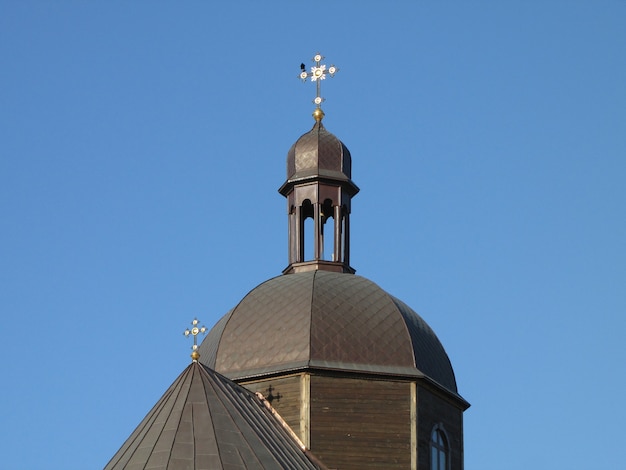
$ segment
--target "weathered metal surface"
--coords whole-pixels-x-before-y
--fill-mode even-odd
[[[321,122],[316,122],[311,131],[301,136],[293,145],[288,152],[287,159],[287,181],[280,192],[284,194],[284,187],[291,183],[315,176],[325,177],[350,183],[355,195],[359,188],[351,180],[351,155],[347,147],[333,134],[326,130]]]
[[[194,361],[175,381],[127,440],[105,468],[105,470],[130,469],[172,470],[203,469],[319,469],[307,456],[308,451],[303,450],[279,421],[256,395],[200,364]]]
[[[457,388],[452,367],[445,351],[435,334],[425,321],[405,304],[387,293],[373,282],[357,275],[323,271],[313,271],[280,276],[267,281],[251,291],[209,334],[200,347],[201,361],[211,365],[229,377],[238,379],[306,368],[313,368],[395,375],[409,377],[428,377],[456,395]]]

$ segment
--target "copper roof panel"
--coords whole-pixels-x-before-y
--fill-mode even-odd
[[[211,353],[205,363],[214,364],[219,372],[236,379],[306,368],[319,368],[420,377],[425,375],[456,394],[454,374],[444,348],[426,322],[405,304],[388,294],[373,282],[357,275],[318,270],[284,275],[269,280],[254,289],[226,316],[214,328],[200,346],[200,354]]]
[[[421,370],[426,372],[429,377],[450,390],[457,392],[457,387],[453,369],[450,360],[441,343],[434,332],[426,322],[402,301],[394,297],[392,297],[404,319],[411,337],[412,341],[416,367]]]
[[[315,275],[315,293],[313,305],[313,318],[311,330],[311,359],[325,361],[412,367],[414,363],[412,351],[406,328],[389,297],[382,289],[363,277],[351,275],[342,275],[318,270]]]
[[[179,470],[188,469],[295,469],[304,470],[321,468],[308,459],[307,454],[257,396],[213,371],[198,363],[192,363],[175,381],[107,465],[104,470],[125,469]]]
[[[339,175],[341,179],[351,179],[351,155],[346,146],[334,135],[326,130],[322,124],[317,122],[309,132],[301,136],[289,150],[287,158],[287,179],[290,180],[306,174],[319,174],[326,171]]]
[[[216,358],[216,370],[225,370],[230,371],[254,369],[268,363],[275,364],[286,364],[308,360],[309,356],[310,306],[312,293],[312,285],[306,278],[297,276],[286,276],[279,282],[272,280],[262,284],[248,294],[237,306],[224,328]]]
[[[205,338],[200,347],[199,352],[201,355],[201,362],[211,368],[215,369],[216,356],[222,334],[227,322],[231,315],[233,310],[231,310],[218,321]]]

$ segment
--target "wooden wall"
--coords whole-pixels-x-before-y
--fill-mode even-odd
[[[430,436],[435,425],[442,425],[449,440],[450,452],[450,470],[463,470],[463,411],[434,392],[418,385],[417,392],[417,415],[418,437],[418,469],[430,469]]]
[[[430,469],[430,436],[434,426],[438,424],[443,426],[449,439],[451,463],[450,470],[463,470],[463,411],[435,390],[420,383],[386,379],[360,378],[339,374],[301,373],[285,376],[240,383],[253,392],[260,392],[267,398],[271,392],[273,396],[272,405],[308,448],[331,469],[345,470],[382,469]],[[412,442],[417,444],[412,456]],[[413,399],[413,415],[411,420],[411,403]]]
[[[271,402],[272,407],[276,410],[298,436],[301,436],[300,424],[301,418],[301,374],[283,377],[279,377],[251,382],[243,382],[240,384],[253,392],[260,392],[267,400],[269,393],[269,387],[272,387],[271,393],[274,397],[279,396],[279,398],[274,398]]]
[[[328,467],[342,470],[357,469],[409,469],[411,465],[411,447],[410,388],[409,382],[389,381],[311,375],[310,382],[310,448]]]

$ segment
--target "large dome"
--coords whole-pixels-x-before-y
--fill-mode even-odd
[[[456,394],[457,390],[453,369],[445,350],[433,331],[420,316],[405,304],[365,278],[356,275],[319,270],[278,276],[263,283],[248,293],[239,304],[217,323],[200,346],[201,362],[234,380],[294,370],[311,369],[361,372],[409,377],[426,377]]]

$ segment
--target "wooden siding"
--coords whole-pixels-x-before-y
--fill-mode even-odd
[[[269,379],[239,383],[252,392],[260,392],[267,399],[269,395],[269,387],[272,387],[271,393],[275,397],[280,396],[270,401],[272,406],[298,436],[302,435],[300,430],[301,412],[301,392],[300,388],[301,382],[301,374],[284,377],[280,377]]]
[[[304,373],[240,383],[253,392],[259,392],[268,398],[270,385],[273,397],[272,405],[308,448],[331,469],[345,470],[358,469],[430,469],[430,435],[435,425],[442,425],[449,440],[451,465],[449,470],[463,470],[463,411],[434,388],[419,382],[408,382],[349,376],[343,374],[323,375]]]
[[[450,451],[450,470],[463,470],[463,412],[458,408],[432,391],[418,385],[417,395],[418,447],[418,469],[430,469],[430,436],[435,425],[442,425],[449,441]]]
[[[411,391],[409,382],[389,381],[312,375],[310,379],[310,433],[311,449],[328,467],[342,470],[357,469],[409,469],[411,465]]]

